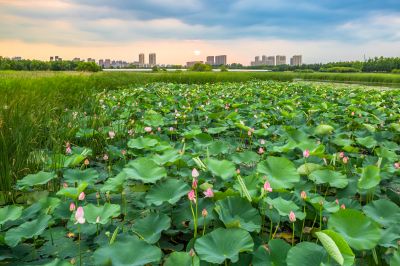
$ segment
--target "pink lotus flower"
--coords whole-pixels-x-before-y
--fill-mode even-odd
[[[339,205],[339,202],[337,198],[335,201],[335,203]]]
[[[192,173],[192,177],[195,178],[199,177],[199,173],[196,168],[193,168]]]
[[[121,150],[121,153],[124,157],[126,154],[126,150],[122,149],[124,150]]]
[[[310,155],[310,151],[307,149],[303,151],[303,156],[304,158],[308,158]]]
[[[240,169],[238,169],[240,168],[236,169],[236,173],[239,174],[240,174]]]
[[[109,131],[108,134],[111,140],[112,139],[115,137],[115,132],[113,131]]]
[[[197,178],[193,178],[192,183],[192,188],[195,189],[196,189],[198,185],[198,181]]]
[[[188,193],[188,198],[189,200],[194,202],[195,204],[196,202],[196,197],[195,192],[196,191],[192,190]]]
[[[264,145],[265,144],[265,140],[263,139],[261,139],[260,142],[261,145]]]
[[[161,128],[159,127],[156,129],[160,132],[161,132]]]
[[[355,114],[355,112],[351,112],[351,115],[354,116]]]
[[[345,209],[345,207],[346,209],[345,204],[343,204],[339,207],[342,209]]]
[[[202,215],[203,217],[207,217],[208,213],[206,209],[204,208],[202,211]]]
[[[100,216],[97,216],[96,221],[96,223],[100,223]]]
[[[394,168],[396,169],[400,169],[400,163],[399,162],[395,162],[397,163],[394,163]]]
[[[258,150],[258,152],[260,155],[264,153],[264,150],[261,146]]]
[[[344,152],[340,152],[339,155],[340,158],[344,158],[345,155]]]
[[[206,198],[210,198],[214,197],[214,193],[212,189],[210,188],[207,189],[207,190],[203,192]]]
[[[68,184],[64,182],[63,184],[63,188],[68,188]]]
[[[294,212],[292,210],[289,215],[289,218],[290,222],[295,222],[296,220],[296,216]]]
[[[66,146],[66,153],[67,155],[72,153],[72,151],[69,145],[67,148]]]
[[[96,192],[96,199],[100,199],[100,193],[98,192]]]
[[[265,191],[270,192],[272,192],[272,187],[271,187],[269,182],[267,181],[265,182],[263,187]]]
[[[69,208],[69,209],[71,212],[75,210],[76,206],[75,206],[74,202],[71,202]]]
[[[194,257],[196,254],[194,250],[195,249],[190,249],[189,254],[191,257]]]
[[[78,200],[83,201],[85,198],[85,193],[83,192],[82,191],[79,195]]]
[[[150,133],[152,130],[152,128],[150,127],[146,127],[144,128],[145,132]]]
[[[131,128],[129,131],[128,129],[128,133],[131,137],[132,136],[134,132],[133,131]]]
[[[107,161],[109,158],[107,154],[104,154],[103,159],[103,160]]]
[[[303,190],[300,194],[301,198],[304,200],[306,200],[307,196],[306,192],[304,191]]]
[[[169,130],[170,131],[172,132],[173,130],[174,132],[174,128],[172,127],[170,127]]]
[[[75,218],[77,222],[74,224],[80,223],[78,224],[83,224],[85,223],[84,212],[84,211],[82,207],[78,207],[78,208],[75,214]]]
[[[251,130],[249,130],[247,134],[249,135],[247,136],[251,136],[252,134]]]
[[[89,161],[90,160],[86,159],[85,158],[84,165],[88,166],[89,165]]]
[[[343,160],[342,158],[344,164],[347,164],[348,163],[348,159],[349,159],[346,155],[344,158],[343,156]]]

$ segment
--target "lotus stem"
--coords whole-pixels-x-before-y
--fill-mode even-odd
[[[294,246],[294,236],[295,230],[294,221],[292,224],[292,246]]]

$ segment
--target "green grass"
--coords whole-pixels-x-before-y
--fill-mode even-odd
[[[178,72],[140,73],[104,72],[92,74],[73,72],[26,72],[0,71],[0,190],[8,194],[17,179],[31,172],[35,172],[39,166],[30,162],[37,160],[37,155],[32,153],[40,148],[52,151],[59,151],[64,148],[65,143],[61,142],[69,138],[68,121],[61,120],[66,109],[72,109],[82,111],[92,111],[94,100],[94,92],[113,89],[128,85],[143,85],[148,83],[157,82],[199,84],[221,82],[243,82],[255,79],[266,80],[290,81],[297,79],[324,81],[355,82],[400,85],[400,75],[392,74],[371,74],[361,73],[347,74],[335,73],[255,72],[228,72],[214,73]]]

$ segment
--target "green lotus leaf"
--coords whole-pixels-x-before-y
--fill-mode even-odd
[[[218,134],[227,130],[227,127],[216,127],[214,128],[208,128],[207,132],[210,134]]]
[[[391,225],[395,225],[399,223],[400,219],[400,207],[394,203],[386,199],[380,199],[374,201],[363,207],[363,212],[369,217],[378,223],[385,227],[390,227]]]
[[[280,197],[274,199],[268,198],[266,200],[267,203],[275,208],[281,216],[288,216],[292,210],[295,214],[297,219],[302,220],[306,217],[305,216],[304,212],[292,201],[288,201]]]
[[[400,249],[397,249],[396,253],[395,251],[391,259],[390,260],[390,266],[396,266],[400,265]]]
[[[201,133],[201,134],[196,135],[194,138],[198,144],[205,145],[210,145],[212,143],[213,139],[209,134],[205,133]]]
[[[2,225],[6,222],[8,221],[12,221],[17,220],[21,216],[23,208],[22,206],[11,205],[7,205],[7,206],[0,208],[0,225]]]
[[[90,184],[94,184],[99,177],[99,173],[94,169],[93,168],[89,168],[84,170],[72,169],[68,169],[64,172],[63,176],[65,181],[70,184],[80,183],[84,181]]]
[[[92,204],[89,204],[83,207],[84,211],[84,215],[88,223],[96,224],[97,218],[98,216],[99,218],[99,224],[105,224],[109,222],[111,218],[116,217],[120,215],[120,209],[121,209],[119,204],[115,204],[105,203],[105,204],[101,206],[97,206]]]
[[[23,189],[37,185],[42,185],[47,184],[50,180],[54,179],[57,175],[53,172],[47,172],[41,171],[35,174],[30,174],[26,176],[21,180],[18,180],[17,182],[17,186],[22,189]]]
[[[170,217],[165,214],[150,213],[149,215],[144,218],[136,220],[132,228],[133,232],[142,238],[150,244],[154,244],[160,239],[162,231],[167,230],[171,225],[171,221]]]
[[[348,184],[348,180],[346,176],[338,172],[324,169],[325,170],[318,170],[314,171],[309,175],[309,179],[313,181],[317,184],[323,184],[328,183],[331,187],[342,188],[346,187]]]
[[[189,253],[185,252],[175,252],[171,253],[165,261],[165,262],[164,266],[200,266],[200,261],[198,257],[196,256],[192,257]]]
[[[227,154],[229,151],[230,146],[229,145],[227,142],[223,141],[213,141],[210,145],[208,149],[209,149],[209,151],[210,155]]]
[[[323,166],[318,164],[312,163],[305,163],[303,164],[297,168],[297,173],[301,175],[308,175],[314,171],[319,170],[323,168]]]
[[[152,158],[154,162],[161,166],[166,164],[168,163],[172,163],[178,160],[181,156],[177,150],[171,150],[173,149],[165,151],[162,155],[155,154]]]
[[[146,111],[146,112],[144,115],[143,121],[146,125],[154,127],[163,126],[164,124],[164,119],[162,115],[153,110],[148,110],[150,111]]]
[[[155,185],[147,192],[146,196],[146,200],[149,204],[153,204],[159,207],[163,202],[167,202],[171,204],[174,204],[179,201],[180,198],[185,195],[190,191],[190,187],[186,183],[181,180],[175,179],[167,179],[165,182],[159,183]]]
[[[361,189],[367,190],[371,189],[375,187],[379,184],[381,179],[380,174],[380,170],[377,166],[373,165],[370,165],[363,168],[361,177],[358,181],[358,188]]]
[[[369,124],[363,124],[363,125],[370,133],[374,133],[376,130],[376,126]]]
[[[361,212],[353,209],[344,209],[346,210],[341,210],[331,215],[330,219],[328,221],[328,228],[341,234],[347,242],[351,247],[357,250],[367,250],[371,249],[375,247],[379,241],[381,237],[381,230],[378,224],[376,223],[370,218],[366,216]]]
[[[123,185],[126,179],[126,173],[122,171],[118,175],[114,176],[116,177],[108,178],[104,184],[104,185],[101,186],[100,191],[104,193],[108,191],[111,192],[121,192],[123,189]]]
[[[265,161],[261,161],[257,166],[257,171],[265,175],[266,175],[267,179],[270,183],[271,187],[274,189],[290,188],[294,187],[294,184],[300,181],[300,176],[297,172],[295,167],[293,163],[287,159],[283,157],[277,157],[269,156]]]
[[[153,160],[143,157],[130,162],[126,165],[128,166],[122,170],[126,173],[128,178],[141,181],[144,183],[154,183],[159,180],[167,176],[167,173],[164,167],[159,167]]]
[[[244,252],[252,252],[254,244],[251,235],[245,230],[238,228],[232,228],[226,229],[222,228],[218,228],[207,234],[197,239],[194,245],[196,251],[200,259],[211,263],[215,263],[222,264],[226,259],[230,259],[232,263],[233,262],[237,262],[239,258],[239,253]]]
[[[356,139],[359,144],[367,148],[371,148],[370,149],[376,146],[377,145],[377,141],[371,136],[369,136],[362,138],[358,138]]]
[[[287,255],[286,261],[288,266],[299,266],[299,262],[302,265],[313,266],[320,266],[324,264],[327,260],[327,254],[323,247],[314,243],[310,242],[301,242],[295,246],[290,249]]]
[[[129,140],[127,144],[129,148],[138,149],[147,149],[155,146],[159,143],[156,139],[148,137],[140,137],[138,138]]]
[[[239,197],[228,197],[224,199],[217,201],[215,205],[215,210],[218,214],[220,220],[224,223],[227,228],[231,228],[235,227],[242,228],[250,232],[254,231],[259,232],[261,227],[261,217],[256,209],[252,207],[250,203],[246,199]]]
[[[36,219],[29,222],[26,222],[17,227],[9,229],[6,233],[5,236],[5,242],[8,246],[13,247],[14,247],[20,242],[24,239],[28,239],[38,235],[42,234],[45,229],[47,228],[48,224],[51,219],[51,216],[47,215],[43,215]]]
[[[64,188],[60,190],[55,195],[68,197],[74,199],[78,199],[79,194],[85,190],[89,183],[83,182],[79,184],[78,187],[70,187]]]
[[[206,160],[206,164],[208,168],[212,173],[214,175],[223,179],[223,180],[227,180],[234,176],[236,172],[235,166],[231,161],[223,160],[218,160],[210,158]]]
[[[127,235],[118,239],[111,245],[106,245],[101,247],[95,251],[93,255],[94,261],[94,265],[105,265],[123,266],[127,265],[134,266],[142,266],[148,264],[153,263],[157,264],[161,259],[162,254],[161,250],[157,247],[149,244],[135,236],[131,236]]]
[[[320,241],[329,255],[340,265],[353,265],[355,257],[353,252],[343,237],[339,234],[331,230],[323,230],[315,233],[317,237]]]
[[[315,128],[314,133],[317,135],[328,135],[332,133],[334,129],[332,126],[324,124],[320,124],[322,125],[319,125]]]
[[[286,266],[286,260],[287,254],[291,247],[288,243],[281,239],[273,239],[268,242],[268,247],[261,245],[253,254],[252,266]]]
[[[235,163],[239,164],[244,163],[246,164],[258,162],[260,160],[260,156],[255,152],[248,150],[243,152],[238,153],[234,153],[231,157],[232,161]]]

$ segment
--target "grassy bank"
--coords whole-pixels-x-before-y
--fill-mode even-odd
[[[352,74],[275,72],[266,73],[254,72],[195,73],[191,72],[167,73],[163,72],[155,73],[124,73],[120,72],[108,73],[104,72],[92,74],[73,72],[64,73],[60,72],[24,72],[2,71],[0,77],[0,191],[9,192],[16,180],[32,171],[36,171],[35,167],[39,167],[37,161],[43,159],[37,154],[32,153],[40,148],[49,151],[59,151],[64,149],[65,143],[63,143],[71,134],[68,127],[68,121],[63,121],[63,114],[68,110],[72,109],[82,112],[93,112],[95,100],[92,96],[97,92],[106,89],[117,89],[118,87],[135,84],[139,85],[154,82],[162,82],[196,84],[223,82],[243,82],[255,79],[264,80],[290,81],[297,79],[325,81],[326,80],[345,82],[358,82],[390,84],[400,84],[400,75],[392,74]]]

